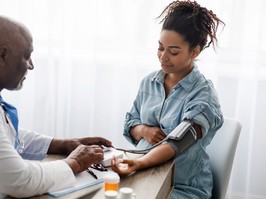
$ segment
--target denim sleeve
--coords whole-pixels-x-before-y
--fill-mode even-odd
[[[139,119],[133,116],[135,115],[131,113],[133,112],[128,112],[127,114],[126,112],[126,117],[124,125],[124,130],[123,134],[126,139],[131,143],[136,146],[138,143],[138,141],[134,140],[131,136],[129,132],[131,127],[141,124],[141,123],[140,119]]]
[[[212,82],[208,82],[207,86],[203,87],[195,98],[189,101],[188,102],[185,107],[185,111],[182,119],[186,119],[191,120],[198,124],[202,127],[203,135],[204,137],[208,131],[216,131],[222,126],[223,122],[223,116],[216,92],[213,87],[211,83]]]
[[[130,111],[126,113],[126,117],[124,123],[124,130],[123,134],[126,139],[131,143],[136,146],[138,143],[138,141],[134,140],[131,136],[129,132],[132,126],[133,127],[142,124],[140,116],[140,110],[141,102],[140,104],[141,97],[141,93],[139,88],[139,90],[136,99],[135,99],[132,107]],[[143,86],[143,81],[142,81],[140,86],[141,89],[142,84]]]

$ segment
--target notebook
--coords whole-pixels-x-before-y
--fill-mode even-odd
[[[104,179],[104,175],[114,171],[107,170],[109,171],[100,171],[90,168],[97,177],[99,179],[97,179],[91,175],[91,174],[86,171],[80,173],[76,175],[76,183],[72,186],[65,189],[49,192],[48,191],[48,195],[55,197],[59,197],[76,191],[92,186],[102,183],[103,183]],[[98,187],[96,186],[95,186],[96,188]]]
[[[76,175],[76,182],[74,186],[65,189],[49,192],[48,191],[48,195],[55,197],[59,197],[76,191],[89,187],[94,186],[103,182],[104,180],[103,178],[105,174],[109,172],[114,172],[110,170],[106,171],[101,171],[91,168],[89,169],[96,175],[98,179],[97,179],[92,175],[86,171],[80,173]],[[108,167],[111,165],[111,161],[114,155],[117,159],[123,158],[123,152],[116,150],[113,148],[105,148],[104,151],[104,159],[101,163],[104,167]]]

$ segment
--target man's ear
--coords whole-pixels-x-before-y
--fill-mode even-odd
[[[4,64],[7,56],[8,50],[7,46],[3,45],[1,46],[0,47],[0,64]]]

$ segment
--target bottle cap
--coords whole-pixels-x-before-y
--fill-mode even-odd
[[[109,173],[105,175],[104,176],[104,180],[106,183],[115,184],[120,182],[120,178],[118,174],[116,173]]]
[[[109,191],[105,191],[105,199],[117,199],[118,193],[117,191],[111,190],[107,190]]]
[[[120,199],[131,199],[135,198],[135,193],[134,193],[132,188],[126,187],[122,187],[124,188],[120,188],[119,193]]]

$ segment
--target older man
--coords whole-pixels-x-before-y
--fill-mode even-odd
[[[103,138],[96,137],[92,138],[68,139],[56,139],[33,132],[23,130],[18,127],[18,121],[16,108],[4,101],[0,94],[0,177],[0,192],[16,197],[28,197],[45,193],[49,191],[70,186],[75,183],[75,174],[83,171],[92,164],[100,162],[103,158],[103,149],[98,145],[112,146],[111,142]],[[33,44],[32,37],[28,29],[22,24],[6,17],[0,15],[0,92],[4,89],[13,90],[17,90],[21,88],[26,76],[28,70],[33,70],[34,66],[31,58],[31,54],[33,50]],[[50,154],[64,154],[69,156],[66,159],[44,163],[30,160],[39,160],[44,158],[47,153]]]

